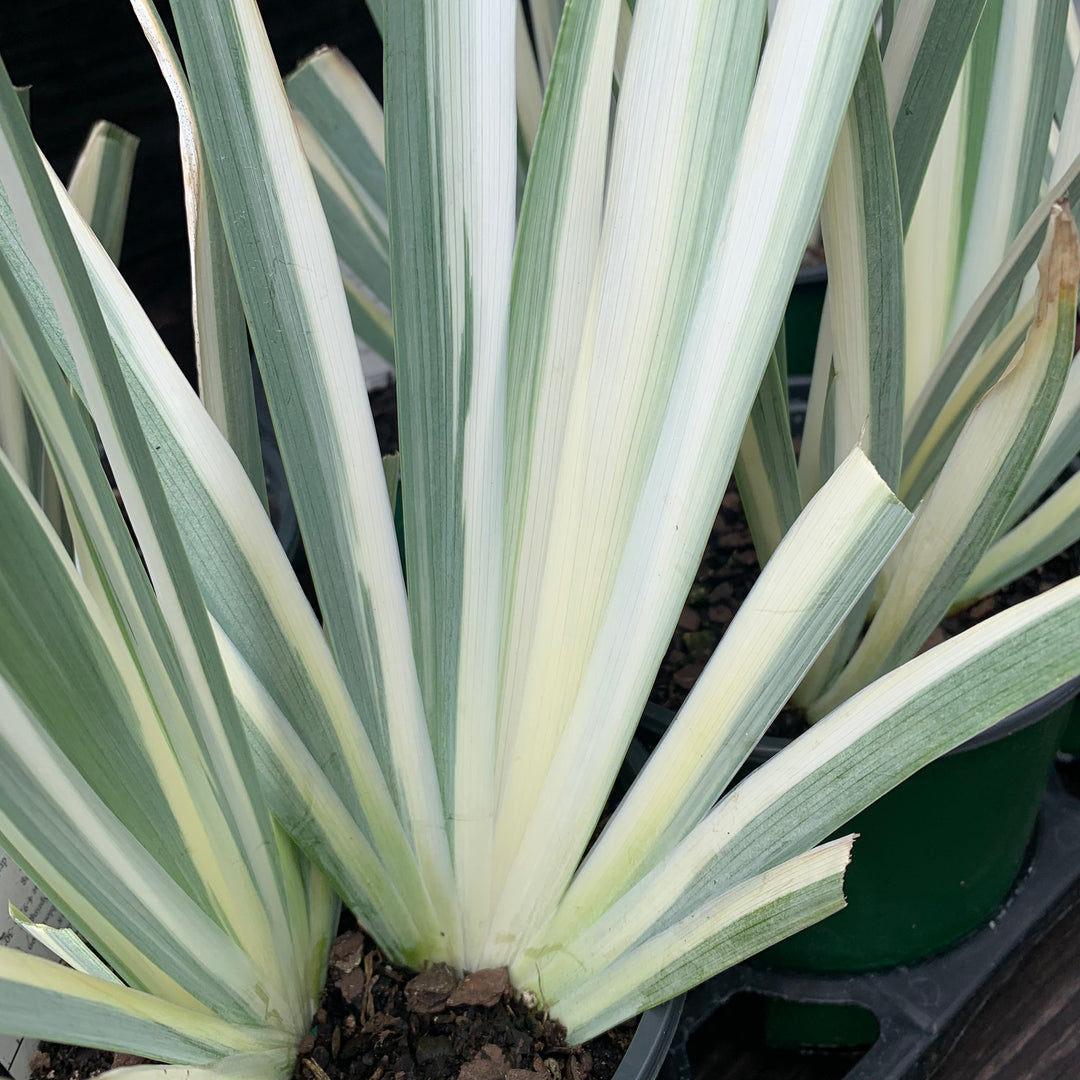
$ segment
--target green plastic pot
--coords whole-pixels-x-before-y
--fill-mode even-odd
[[[805,971],[854,973],[913,963],[944,950],[987,921],[1001,905],[1022,868],[1052,764],[1080,684],[1075,679],[919,771],[839,829],[836,835],[859,833],[845,882],[846,908],[763,953],[761,960],[771,965]],[[787,741],[766,738],[754,752],[758,763],[775,754]]]
[[[827,285],[827,275],[825,265],[808,268],[799,272],[785,312],[784,331],[788,375],[812,375],[815,351]]]

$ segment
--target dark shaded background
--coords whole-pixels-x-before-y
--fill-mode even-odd
[[[31,117],[37,140],[60,176],[66,179],[92,123],[104,118],[124,127],[140,138],[121,262],[122,271],[190,379],[194,377],[186,237],[175,113],[169,96],[127,0],[0,0],[0,53],[15,84],[32,86]],[[282,73],[320,45],[335,44],[350,58],[381,98],[382,78],[381,44],[363,0],[260,0],[260,7]],[[167,17],[168,0],[158,0],[159,10]]]

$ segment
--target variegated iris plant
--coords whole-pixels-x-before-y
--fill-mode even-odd
[[[0,837],[109,965],[89,959],[71,937],[46,936],[77,970],[0,951],[0,1030],[82,1042],[230,1075],[285,1076],[313,1006],[335,909],[328,881],[394,961],[471,969],[501,965],[583,1040],[838,908],[850,840],[814,844],[916,767],[1080,671],[1080,581],[1063,585],[881,678],[721,799],[745,756],[873,580],[912,517],[857,448],[848,454],[788,530],[665,740],[583,861],[730,476],[855,87],[882,77],[871,29],[879,0],[786,0],[766,26],[766,0],[638,0],[632,21],[618,0],[569,0],[555,36],[554,6],[533,5],[536,55],[513,0],[406,0],[377,7],[386,46],[386,115],[331,53],[292,82],[306,120],[295,125],[253,0],[175,0],[183,69],[147,0],[133,1],[177,100],[185,156],[202,401],[190,390],[75,204],[42,164],[7,76],[0,86],[0,337],[52,470],[71,537],[67,548],[9,453],[0,474]],[[269,525],[255,442],[244,320],[257,354],[320,602],[321,625],[307,603]],[[349,312],[373,349],[393,350],[398,382],[406,584]],[[1056,311],[1068,253],[1059,241],[1038,301]],[[97,459],[97,430],[139,546],[134,546]],[[318,189],[335,229],[352,228],[345,288]],[[918,87],[936,59],[930,43],[916,47],[905,78]]]

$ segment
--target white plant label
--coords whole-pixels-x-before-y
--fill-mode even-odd
[[[14,924],[8,913],[9,903],[35,922],[60,927],[66,925],[65,920],[34,884],[4,852],[0,849],[0,947],[11,947],[48,958],[54,958],[52,953],[23,930]],[[7,1070],[15,1080],[29,1080],[29,1059],[38,1045],[36,1040],[19,1038],[0,1034],[0,1066]]]

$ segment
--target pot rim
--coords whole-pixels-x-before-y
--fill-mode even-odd
[[[965,742],[942,754],[942,758],[967,752],[998,741],[1039,722],[1080,694],[1080,676],[1076,676],[1041,697],[1017,710]],[[788,746],[793,740],[789,738],[765,735],[761,738],[751,752],[749,760],[760,761],[767,760]]]
[[[658,1074],[674,1039],[686,997],[685,993],[648,1010],[641,1015],[637,1028],[623,1058],[613,1076],[613,1080],[653,1080]]]

